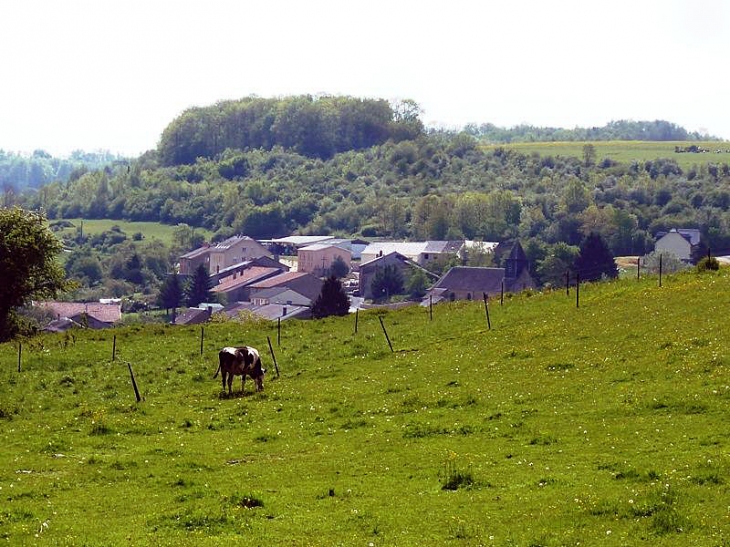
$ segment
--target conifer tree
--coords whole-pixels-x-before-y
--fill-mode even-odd
[[[178,274],[172,274],[167,277],[160,289],[158,296],[158,302],[161,308],[168,310],[180,307],[184,296],[184,288],[181,282]]]
[[[613,255],[606,244],[598,233],[592,232],[583,240],[580,246],[579,254],[574,263],[574,270],[580,276],[581,280],[588,281],[600,280],[604,277],[613,278],[617,277],[618,271]]]
[[[193,273],[193,277],[189,287],[187,295],[188,301],[188,305],[192,307],[196,306],[202,302],[208,302],[212,299],[210,288],[211,290],[211,284],[207,269],[204,264],[200,264]]]
[[[340,281],[334,275],[330,275],[325,281],[320,294],[314,302],[312,310],[312,314],[314,318],[321,318],[333,315],[343,316],[348,314],[350,303]]]

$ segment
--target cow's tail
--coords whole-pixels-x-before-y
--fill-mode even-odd
[[[221,368],[220,363],[219,363],[218,367],[213,377],[214,379],[218,376],[218,372],[219,374]]]

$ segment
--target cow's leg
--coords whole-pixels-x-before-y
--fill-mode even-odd
[[[246,373],[242,374],[242,390],[241,388],[242,394],[245,391],[245,387]]]
[[[227,383],[228,385],[228,391],[229,395],[232,395],[232,385],[234,374],[231,372],[229,372]]]
[[[258,391],[260,392],[263,391],[263,375],[261,375],[256,378],[255,379],[257,392]]]
[[[223,369],[221,367],[222,386],[222,391],[226,392],[225,391],[226,385],[227,372]]]

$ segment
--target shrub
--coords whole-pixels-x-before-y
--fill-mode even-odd
[[[711,257],[704,257],[697,263],[696,267],[698,272],[701,272],[710,270],[715,271],[719,270],[719,262],[716,257],[709,256]]]

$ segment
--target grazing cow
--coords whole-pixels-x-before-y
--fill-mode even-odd
[[[234,375],[240,375],[242,378],[242,393],[245,388],[245,381],[246,375],[250,376],[255,382],[257,391],[263,391],[263,380],[266,370],[262,366],[258,350],[254,348],[246,346],[240,347],[225,347],[220,350],[219,355],[219,365],[213,378],[217,377],[219,371],[221,372],[223,388],[224,392],[227,382],[229,394],[232,394],[232,383]]]

